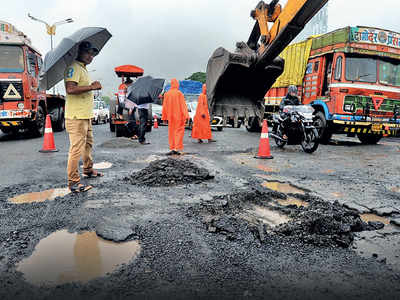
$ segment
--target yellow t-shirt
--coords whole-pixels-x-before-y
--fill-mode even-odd
[[[68,92],[66,96],[65,113],[65,119],[89,119],[93,118],[93,109],[94,99],[92,91],[91,91],[76,95],[68,94]],[[65,83],[68,82],[76,82],[80,86],[89,86],[91,83],[88,73],[87,69],[83,63],[78,61],[74,61],[71,66],[67,67],[65,71],[64,78]]]

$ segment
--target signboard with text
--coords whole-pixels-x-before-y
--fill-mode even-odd
[[[395,48],[400,49],[400,34],[390,31],[372,28],[360,27],[351,27],[350,36],[350,41],[353,42],[370,44],[377,45],[387,46]]]

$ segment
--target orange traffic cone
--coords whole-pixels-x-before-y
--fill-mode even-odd
[[[45,125],[44,139],[43,146],[41,150],[38,151],[44,153],[51,152],[55,152],[59,151],[55,148],[54,137],[52,129],[50,116],[51,115],[47,114]]]
[[[269,142],[268,127],[267,122],[264,118],[262,129],[259,146],[259,151],[257,156],[255,156],[255,158],[260,159],[272,159],[273,157],[270,153],[270,146]]]
[[[158,122],[156,116],[154,119],[154,124],[153,126],[156,130],[158,127]]]

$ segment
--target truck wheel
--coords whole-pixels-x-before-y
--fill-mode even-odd
[[[116,125],[111,122],[111,119],[109,123],[110,129],[111,132],[115,132],[115,129]]]
[[[246,126],[247,131],[250,132],[261,132],[261,128],[259,124],[259,118],[257,117],[250,117]]]
[[[220,126],[218,127],[217,128],[218,131],[223,131],[223,126]]]
[[[357,136],[363,145],[364,144],[368,144],[372,145],[373,144],[377,144],[383,136],[382,135],[374,134],[357,134]]]
[[[124,125],[116,124],[115,127],[115,131],[116,137],[120,137],[124,136]]]
[[[55,132],[60,132],[64,130],[65,128],[65,122],[64,115],[64,111],[62,107],[58,108],[54,108],[51,110],[50,110],[49,114],[51,114],[52,122],[52,126]]]
[[[37,110],[36,117],[35,119],[31,124],[29,128],[30,133],[34,136],[36,137],[40,137],[43,136],[45,127],[45,116],[43,108],[40,105]]]
[[[315,115],[315,120],[314,124],[318,132],[319,138],[319,142],[322,144],[328,144],[331,139],[333,133],[332,132],[327,126],[327,122],[324,113],[320,111],[317,111]]]

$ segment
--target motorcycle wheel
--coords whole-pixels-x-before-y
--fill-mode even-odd
[[[282,133],[281,126],[279,125],[275,125],[273,128],[273,133],[278,136],[282,136],[283,135]],[[275,143],[279,148],[283,148],[286,144],[287,143],[279,139],[275,138],[274,137]]]
[[[318,136],[319,138],[318,131],[314,128],[312,129],[308,129],[306,130],[305,135],[306,137],[302,139],[301,143],[302,149],[303,147],[304,152],[308,153],[312,153],[317,150],[317,149],[319,145]]]

